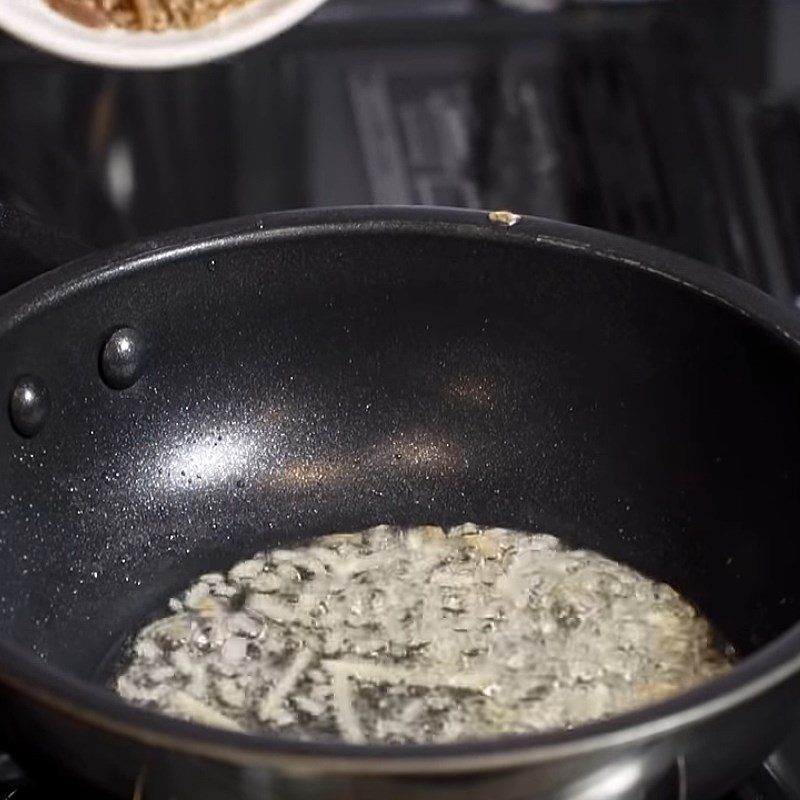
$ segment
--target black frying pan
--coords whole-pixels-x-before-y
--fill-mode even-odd
[[[156,798],[587,798],[704,798],[739,780],[782,738],[798,712],[800,650],[797,524],[800,517],[800,324],[759,292],[682,258],[597,232],[528,218],[510,227],[481,213],[430,210],[353,209],[244,219],[149,240],[73,263],[29,283],[0,299],[0,382],[11,409],[0,428],[0,732],[21,763],[62,783],[72,775],[121,797]],[[556,533],[668,581],[701,606],[745,658],[730,675],[663,704],[573,731],[460,745],[398,748],[303,744],[207,729],[125,706],[101,685],[124,637],[199,573],[231,563],[271,544],[380,522],[449,524],[466,520]]]

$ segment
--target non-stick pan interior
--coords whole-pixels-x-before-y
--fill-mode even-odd
[[[800,363],[790,344],[738,312],[683,285],[601,256],[508,236],[484,238],[450,229],[369,231],[352,228],[251,241],[210,254],[154,257],[150,265],[52,297],[2,335],[0,374],[6,394],[19,374],[37,374],[48,387],[53,410],[39,436],[25,440],[5,421],[0,427],[0,634],[81,676],[91,677],[114,645],[194,577],[279,542],[378,523],[454,523],[468,520],[559,534],[671,582],[699,605],[744,653],[792,625],[800,602],[797,524],[800,513]],[[107,334],[120,325],[134,326],[148,345],[148,359],[138,384],[120,392],[103,384],[97,358]]]

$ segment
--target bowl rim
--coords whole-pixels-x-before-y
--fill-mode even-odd
[[[140,743],[241,766],[298,768],[340,773],[436,775],[513,768],[652,741],[728,713],[800,677],[800,621],[738,663],[733,670],[677,696],[617,716],[564,731],[516,735],[452,744],[392,746],[300,741],[206,727],[129,705],[103,687],[91,684],[50,665],[13,642],[0,638],[0,686],[34,705],[111,735],[126,737]],[[346,207],[256,215],[183,229],[88,256],[37,277],[0,298],[0,337],[32,315],[76,293],[128,274],[159,268],[177,258],[218,256],[234,249],[279,241],[329,235],[421,234],[493,241],[541,251],[581,252],[679,286],[708,303],[724,307],[765,332],[796,355],[800,370],[800,318],[754,287],[692,259],[630,239],[571,224],[529,217],[495,217],[479,211],[422,207]]]
[[[161,33],[131,32],[113,28],[93,29],[72,21],[48,7],[46,0],[28,0],[43,4],[49,14],[59,17],[58,24],[30,24],[32,18],[4,0],[0,4],[0,28],[29,45],[70,60],[92,65],[133,70],[169,69],[206,63],[240,52],[278,35],[318,9],[327,0],[280,0],[280,4],[271,9],[269,0],[261,0],[265,11],[243,26],[228,25],[226,18],[209,24],[218,26],[214,36],[195,36],[193,31],[173,30]],[[249,3],[225,16],[232,21],[239,13],[247,13]],[[81,30],[81,36],[72,34],[73,25]]]

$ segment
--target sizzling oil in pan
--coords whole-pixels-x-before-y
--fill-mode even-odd
[[[436,743],[566,728],[605,718],[681,691],[731,669],[731,655],[718,647],[709,623],[673,589],[591,551],[566,549],[556,537],[465,524],[448,530],[431,526],[402,529],[383,525],[360,533],[327,535],[301,547],[261,553],[221,573],[203,575],[181,598],[170,601],[170,613],[139,632],[113,683],[117,693],[131,702],[193,721],[231,729],[272,732],[299,739],[342,739],[355,743]]]

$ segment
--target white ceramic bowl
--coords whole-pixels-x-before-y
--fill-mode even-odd
[[[158,33],[132,32],[114,28],[96,29],[80,25],[52,10],[45,0],[0,0],[0,28],[32,45],[73,60],[112,67],[139,69],[171,68],[207,62],[245,49],[282,32],[318,8],[326,0],[253,0],[242,8],[232,11],[205,27],[193,30],[172,30]]]

